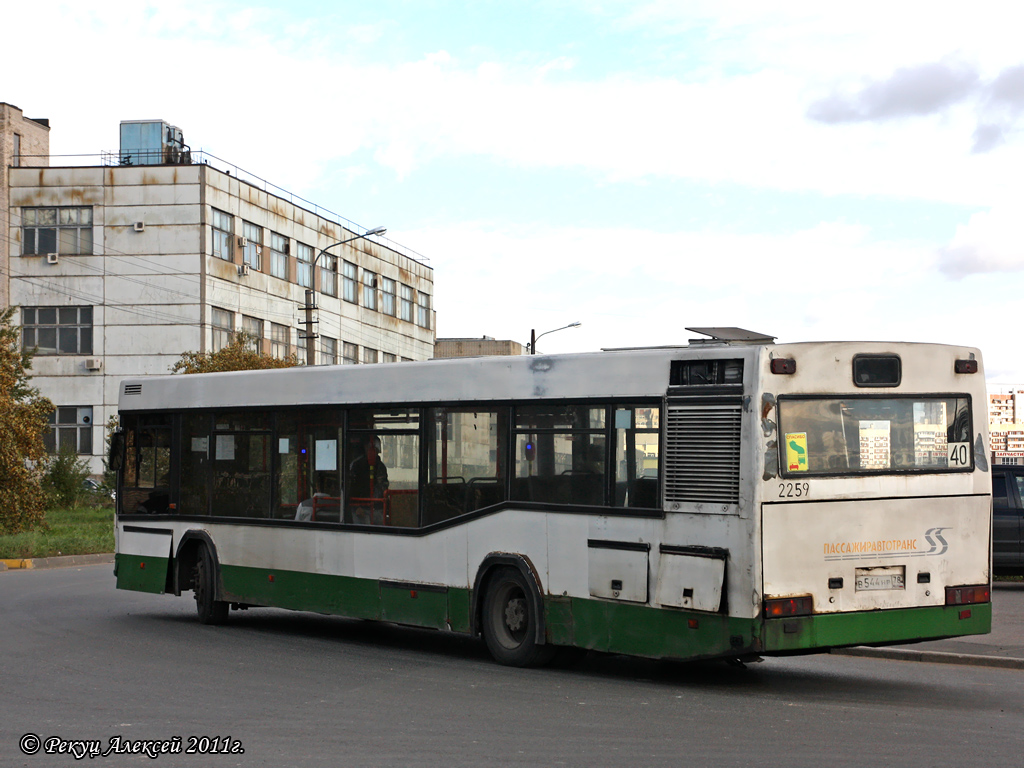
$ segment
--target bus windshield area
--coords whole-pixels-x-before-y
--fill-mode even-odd
[[[787,476],[870,474],[893,472],[934,472],[968,470],[974,468],[971,443],[970,400],[966,396],[918,397],[779,397],[779,429],[783,444],[780,448],[783,471]]]

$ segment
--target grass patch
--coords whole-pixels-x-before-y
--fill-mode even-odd
[[[110,553],[114,551],[114,512],[112,508],[80,506],[72,508],[47,511],[45,516],[46,528],[41,527],[33,531],[12,535],[0,535],[0,559],[40,558],[64,555],[75,555],[101,553]]]

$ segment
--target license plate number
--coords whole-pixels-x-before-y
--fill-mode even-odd
[[[855,591],[862,591],[905,589],[905,572],[903,567],[897,568],[886,568],[856,569],[855,578]]]

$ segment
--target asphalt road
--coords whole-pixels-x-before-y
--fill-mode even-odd
[[[719,664],[678,664],[593,655],[571,670],[516,670],[493,664],[480,643],[460,637],[381,624],[269,610],[234,613],[228,627],[204,627],[195,621],[192,599],[116,591],[109,565],[43,571],[0,572],[0,652],[2,656],[0,766],[65,766],[78,762],[72,754],[23,754],[18,745],[24,734],[69,740],[96,740],[104,751],[117,736],[128,746],[146,740],[181,740],[181,753],[160,754],[155,763],[174,766],[605,766],[958,766],[1023,766],[1024,762],[1024,672],[835,656],[773,659],[742,669]],[[154,764],[145,754],[111,754],[79,762],[115,766]],[[244,754],[184,754],[193,736],[223,739],[194,746],[240,747]]]

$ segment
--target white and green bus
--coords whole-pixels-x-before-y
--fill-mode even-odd
[[[223,623],[231,610],[263,605],[480,635],[497,662],[514,665],[541,665],[564,646],[669,659],[736,658],[815,652],[843,646],[894,644],[990,632],[991,481],[987,459],[987,400],[979,350],[937,344],[825,342],[786,344],[738,329],[692,329],[712,337],[682,346],[551,356],[485,357],[399,363],[139,378],[120,384],[120,432],[112,442],[111,461],[119,466],[116,572],[118,588],[179,595],[193,590],[201,622]]]

